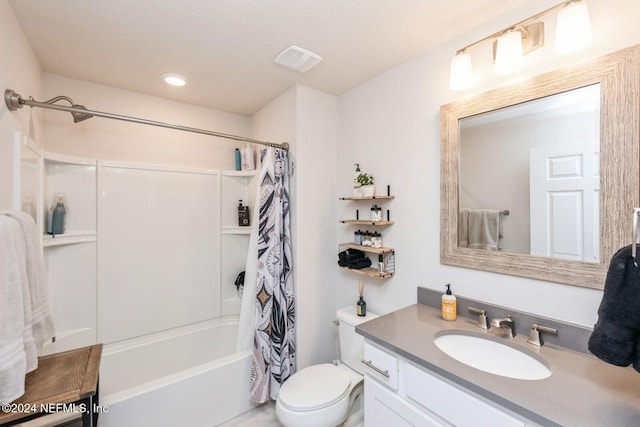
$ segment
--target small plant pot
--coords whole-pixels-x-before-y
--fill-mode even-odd
[[[373,185],[364,185],[360,187],[362,197],[372,197],[374,194],[375,186]]]

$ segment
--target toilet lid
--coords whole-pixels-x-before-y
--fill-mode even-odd
[[[334,365],[330,364],[320,364],[311,366],[303,369],[292,376],[283,384],[279,392],[279,398],[282,404],[291,409],[296,410],[311,410],[323,408],[329,406],[342,399],[349,391],[352,378],[346,372]]]

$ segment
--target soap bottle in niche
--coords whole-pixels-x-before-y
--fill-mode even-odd
[[[238,225],[242,227],[246,226],[250,226],[249,206],[243,206],[242,200],[239,200],[238,211]]]
[[[355,197],[360,197],[362,196],[361,191],[361,186],[357,179],[361,172],[359,165],[360,164],[355,164],[356,168],[355,173],[353,179],[353,185],[352,196]]]
[[[239,148],[235,148],[235,170],[237,171],[241,171],[242,169],[242,156]]]
[[[59,234],[64,234],[65,230],[66,220],[66,214],[67,212],[65,200],[65,194],[61,193],[55,193],[54,198],[54,205],[48,213],[47,218],[47,232],[54,237]]]
[[[358,316],[362,317],[366,316],[366,303],[364,299],[363,298],[364,282],[362,279],[359,283],[359,299],[357,302],[357,309],[356,311]]]
[[[457,303],[455,295],[452,295],[450,288],[450,284],[446,284],[447,290],[442,296],[442,300],[441,307],[442,316],[444,320],[455,321],[457,317]]]

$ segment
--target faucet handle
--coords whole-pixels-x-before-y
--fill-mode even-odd
[[[486,310],[484,310],[468,306],[468,310],[471,312],[478,314],[478,319],[476,325],[478,327],[484,329],[488,329],[488,320],[486,314]]]
[[[529,338],[527,342],[533,345],[540,347],[544,345],[544,342],[540,333],[540,332],[544,332],[551,333],[557,335],[559,331],[555,328],[548,327],[536,324],[533,324],[530,333]]]

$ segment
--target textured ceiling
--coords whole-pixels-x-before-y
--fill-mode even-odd
[[[44,71],[230,112],[250,115],[296,83],[337,95],[404,61],[421,53],[523,3],[528,0],[140,0],[9,0]],[[274,64],[273,58],[292,43],[323,56],[323,62],[306,74],[299,74]],[[159,79],[162,72],[176,72],[187,77],[189,84],[182,88],[169,88]]]

